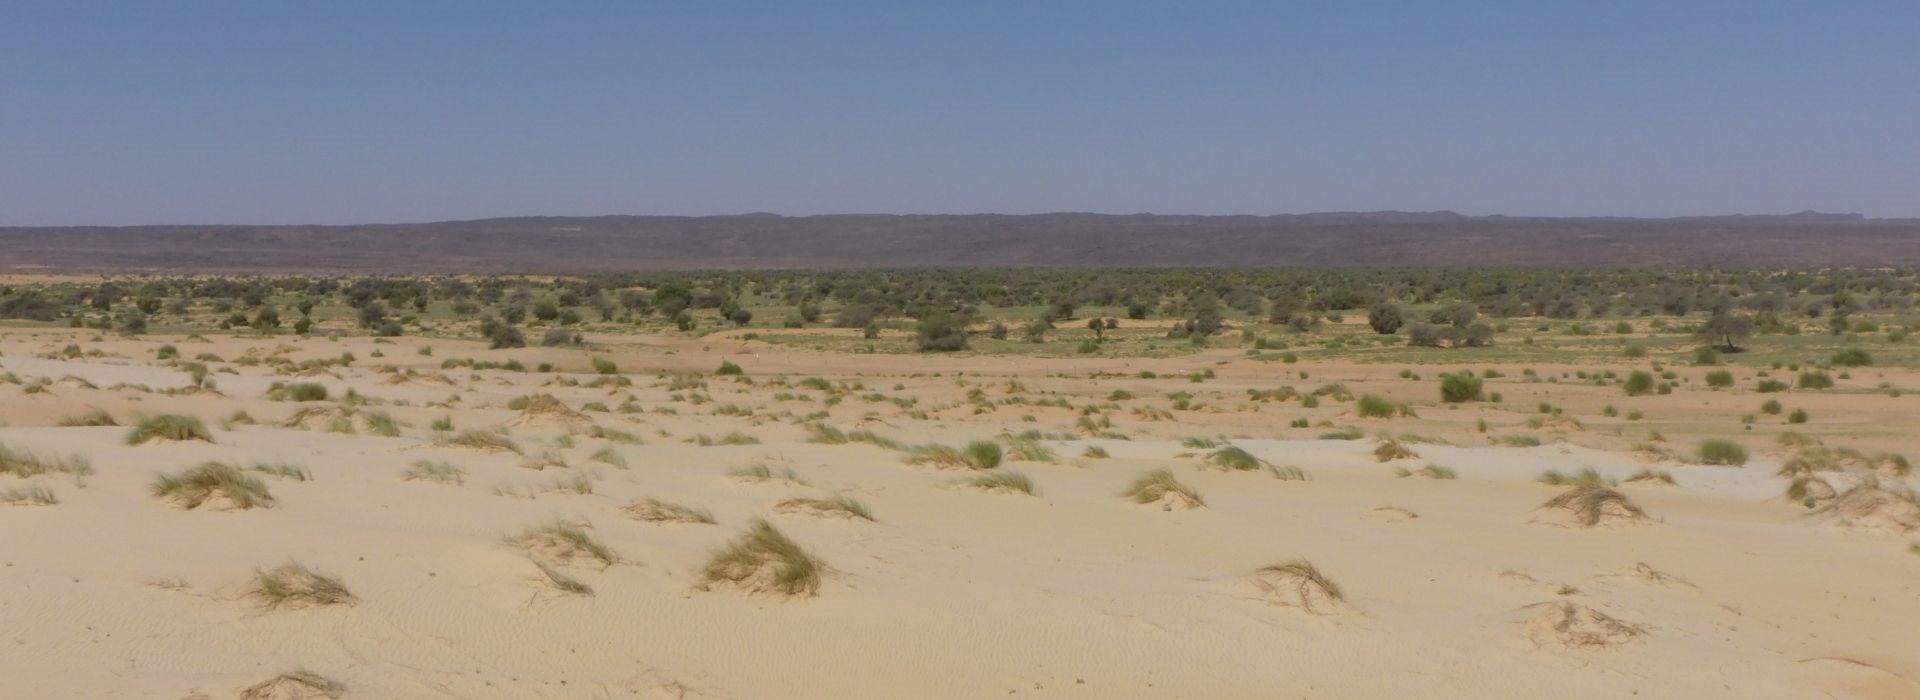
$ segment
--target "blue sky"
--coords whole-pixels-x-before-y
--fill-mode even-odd
[[[8,2],[0,5],[0,225],[398,222],[523,215],[905,212],[1267,213],[1391,209],[1554,215],[1646,215],[1854,210],[1873,216],[1920,216],[1920,6],[1917,2],[1065,2],[151,2]]]

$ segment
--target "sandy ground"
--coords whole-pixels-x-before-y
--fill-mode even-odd
[[[1843,527],[1782,497],[1776,416],[1745,432],[1736,419],[1767,397],[1691,386],[1669,396],[1623,397],[1617,388],[1493,379],[1505,402],[1440,406],[1434,379],[1399,380],[1396,367],[1262,364],[1222,352],[1159,361],[870,356],[783,351],[727,339],[624,338],[611,351],[632,387],[561,386],[550,379],[590,380],[587,352],[550,349],[490,351],[466,342],[403,340],[100,338],[72,331],[0,331],[0,370],[23,380],[0,385],[0,445],[45,456],[84,455],[92,474],[0,475],[0,491],[39,485],[57,495],[57,505],[0,505],[0,669],[3,697],[227,698],[297,668],[337,681],[348,698],[876,697],[1427,698],[1920,698],[1920,557],[1907,550],[1920,533]],[[906,444],[953,444],[1040,429],[1056,461],[1011,461],[1000,469],[1030,476],[1037,494],[989,493],[955,483],[976,473],[905,464],[903,453],[868,444],[813,444],[798,419],[821,410],[840,429],[866,428]],[[1906,370],[1871,370],[1833,392],[1776,394],[1817,417],[1800,431],[1867,452],[1914,448],[1911,401],[1853,387],[1920,386]],[[702,584],[707,559],[757,518],[766,518],[828,565],[817,595],[795,597]],[[1644,522],[1585,528],[1552,524],[1538,507],[1563,490],[1533,481],[1542,471],[1592,469],[1621,480],[1647,466],[1672,473],[1676,486],[1628,482],[1617,489],[1645,510]],[[309,471],[308,481],[259,474],[275,503],[248,510],[185,509],[149,493],[153,480],[214,459],[237,466],[279,461]],[[513,425],[511,398],[544,391],[576,411],[594,402],[638,412],[585,411],[585,422],[514,424],[509,434],[528,454],[555,452],[568,466],[530,469],[522,456],[435,445],[434,419],[450,417],[456,431]],[[281,427],[304,403],[268,401],[272,382],[320,381],[337,401],[350,388],[405,425],[397,438]],[[560,591],[510,535],[558,519],[581,525],[618,557],[612,565],[559,564],[592,594]],[[354,597],[348,604],[273,609],[251,592],[256,572],[293,561],[340,580]],[[1245,389],[1331,384],[1414,404],[1419,418],[1359,420],[1348,403],[1250,403]],[[1681,454],[1703,437],[1732,436],[1755,452],[1744,468],[1645,462],[1629,449],[1655,429]],[[1208,468],[1186,437],[1224,438],[1271,463],[1304,469],[1308,481]],[[1314,440],[1326,427],[1288,428],[1296,418],[1450,442],[1409,444],[1419,457],[1379,463],[1371,440]],[[1164,468],[1204,497],[1204,508],[1166,510],[1119,496],[1132,480]],[[214,440],[128,446],[124,436],[140,415],[202,417]],[[1345,597],[1298,602],[1291,587],[1256,584],[1262,566],[1308,559]],[[358,362],[299,379],[231,361],[279,349],[294,361],[354,353]],[[715,524],[654,523],[627,517],[622,507],[648,496],[710,510]],[[785,498],[837,495],[864,502],[874,519],[820,517],[774,507]],[[217,392],[170,393],[193,380],[153,356],[167,342],[189,360],[205,352]],[[1103,404],[1116,388],[1134,394],[1108,414],[1122,439],[1075,431],[1080,406]],[[566,375],[439,368],[452,357],[556,363]],[[662,371],[711,371],[725,358],[743,365],[750,380],[708,376],[705,389],[671,389]],[[1182,390],[1205,407],[1153,421],[1131,412]],[[445,461],[465,471],[460,484],[402,479],[416,460]],[[1527,430],[1536,402],[1560,404],[1583,429]],[[826,392],[797,386],[807,376],[863,383],[829,407]],[[1474,425],[1484,418],[1492,435],[1535,434],[1539,447],[1493,447]],[[59,428],[62,417],[102,408],[121,425]],[[760,463],[803,480],[747,481],[728,472]],[[689,440],[739,431],[759,444],[700,446]],[[1453,480],[1395,476],[1429,463],[1457,471]],[[977,387],[990,400],[1025,399],[980,414],[966,394]],[[633,433],[636,445],[589,436],[591,425]],[[1599,415],[1606,404],[1646,411],[1641,422]],[[446,377],[390,383],[391,369]],[[591,458],[604,447],[620,455],[625,468]],[[1219,376],[1195,385],[1182,376],[1206,368]],[[283,683],[258,697],[301,697]],[[219,425],[244,409],[258,424]],[[60,357],[68,342],[100,356]],[[558,489],[583,476],[591,494]]]

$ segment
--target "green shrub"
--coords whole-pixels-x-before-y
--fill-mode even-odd
[[[1722,465],[1737,466],[1744,465],[1748,460],[1749,456],[1747,450],[1739,444],[1723,440],[1708,440],[1703,442],[1698,446],[1697,455],[1702,463],[1712,465]]]
[[[1717,370],[1706,373],[1705,380],[1709,387],[1720,388],[1725,388],[1733,386],[1734,380],[1733,374],[1727,370]]]
[[[1443,375],[1440,386],[1442,401],[1448,403],[1459,403],[1477,400],[1482,396],[1483,380],[1469,372],[1459,372]]]

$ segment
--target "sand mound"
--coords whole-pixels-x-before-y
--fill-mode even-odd
[[[1631,642],[1645,634],[1645,630],[1639,626],[1624,622],[1585,605],[1564,601],[1549,601],[1528,606],[1522,610],[1531,611],[1524,623],[1526,637],[1538,647],[1553,647],[1584,650],[1603,650],[1616,648]]]
[[[1809,689],[1809,697],[1818,697],[1853,700],[1873,700],[1920,697],[1920,683],[1874,664],[1852,658],[1836,657],[1816,657],[1794,661],[1792,675],[1798,683]]]
[[[1536,510],[1533,521],[1557,526],[1586,528],[1628,526],[1647,522],[1644,511],[1617,491],[1603,486],[1589,484],[1575,487],[1549,500]]]
[[[1258,591],[1261,600],[1278,606],[1296,608],[1314,614],[1325,614],[1349,610],[1342,593],[1336,584],[1322,575],[1312,564],[1302,560],[1265,567],[1255,572],[1247,581]]]
[[[710,524],[714,522],[712,516],[704,511],[650,498],[646,498],[630,504],[622,509],[628,516],[641,521],[650,522],[701,524]]]
[[[1835,498],[1821,510],[1830,522],[1848,528],[1902,534],[1920,530],[1920,500],[1913,492],[1890,490],[1873,481],[1869,481],[1846,491]]]
[[[512,426],[567,426],[591,423],[591,419],[584,415],[569,408],[562,402],[548,394],[537,394],[531,398],[529,403],[519,416],[508,423]]]
[[[866,509],[857,502],[846,499],[789,498],[778,503],[773,508],[774,512],[789,515],[798,515],[826,519],[851,520],[872,520],[871,516],[866,513]]]

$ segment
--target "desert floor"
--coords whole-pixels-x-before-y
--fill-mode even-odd
[[[1398,365],[1258,362],[1226,349],[1173,358],[1096,359],[847,354],[777,347],[726,335],[596,337],[602,348],[492,351],[470,341],[96,335],[90,331],[16,328],[0,335],[0,445],[52,469],[0,473],[0,569],[1,697],[325,697],[407,698],[1136,697],[1193,698],[1918,698],[1920,687],[1920,508],[1896,496],[1906,480],[1859,459],[1820,474],[1838,492],[1874,482],[1890,499],[1788,501],[1779,468],[1809,448],[1782,448],[1775,438],[1788,430],[1867,455],[1916,450],[1915,396],[1920,374],[1866,367],[1832,391],[1767,394],[1704,387],[1699,367],[1673,367],[1689,381],[1669,395],[1624,396],[1617,386],[1527,379],[1516,364],[1485,382],[1502,402],[1440,403],[1437,366],[1405,379]],[[817,591],[786,594],[765,571],[710,583],[708,559],[763,517],[825,566]],[[245,510],[223,492],[196,506],[152,492],[155,480],[214,460],[247,471],[272,500]],[[1592,527],[1544,503],[1567,490],[1536,478],[1588,468],[1611,480],[1642,514],[1612,505]],[[338,581],[347,592],[333,600],[263,594],[260,576],[290,562]],[[1008,451],[997,470],[909,461],[916,445],[962,446],[995,440]],[[212,440],[126,442],[140,418],[169,413],[201,418]],[[1753,452],[1745,466],[1693,465],[1688,458],[1706,438],[1733,439]],[[1121,492],[1159,468],[1198,494],[1136,503]],[[710,512],[713,523],[644,520],[631,506],[649,498]],[[608,559],[523,532],[554,523],[603,545]],[[1343,392],[1408,404],[1415,416],[1361,418]],[[442,367],[451,358],[555,364],[555,372]],[[1338,382],[1315,406],[1248,395],[1290,384],[1303,393]],[[1248,471],[1218,468],[1206,459],[1230,443],[1266,463]],[[275,382],[323,384],[328,401],[271,400]],[[1034,493],[976,487],[969,479],[1009,471],[1029,477]],[[1813,414],[1803,426],[1771,414],[1741,425],[1767,397]],[[458,445],[466,430],[505,435],[519,452]],[[895,441],[818,442],[813,424]],[[872,516],[783,501],[853,498]],[[1392,434],[1413,455],[1380,462],[1375,435]],[[1338,593],[1295,571],[1262,568],[1306,560]],[[118,425],[60,426],[97,408]],[[1537,377],[1559,377],[1577,368],[1531,363]],[[595,374],[591,356],[615,362],[619,374]],[[204,365],[211,388],[197,387],[189,363]],[[1367,439],[1319,439],[1352,426]],[[1627,479],[1647,468],[1675,482]],[[449,465],[425,479],[420,461]],[[745,374],[715,376],[723,359]],[[170,344],[181,361],[155,359]]]

